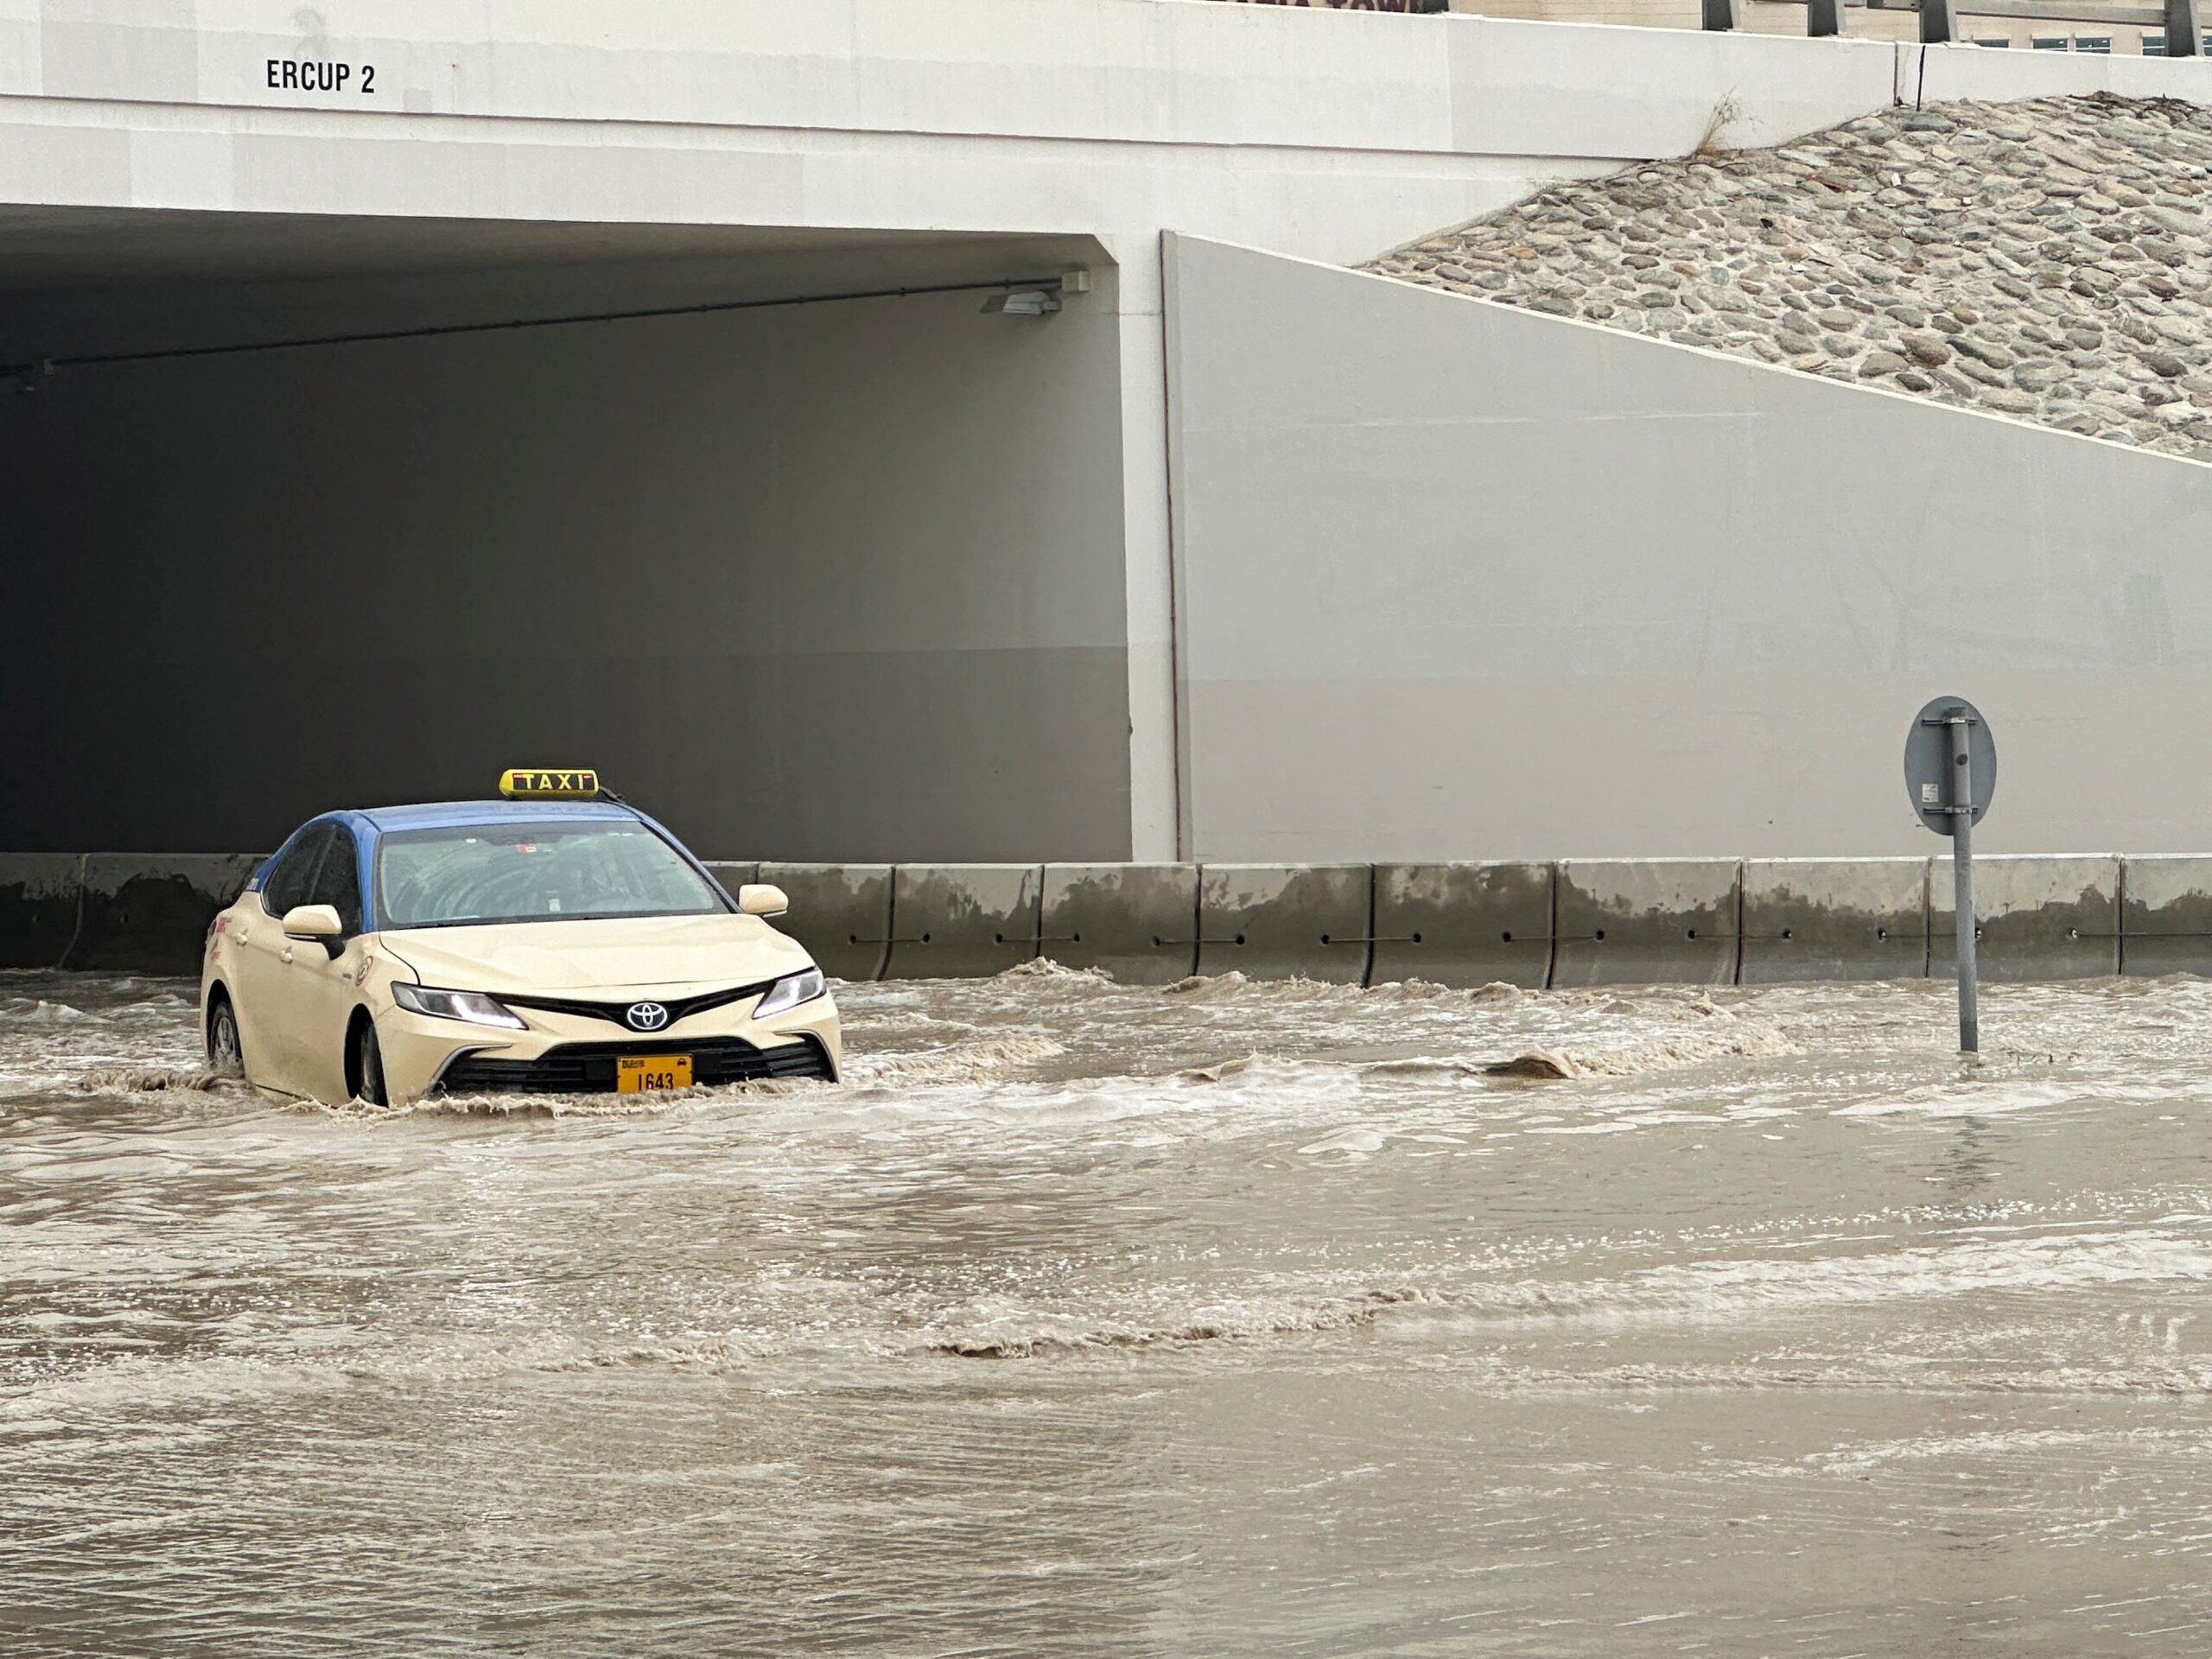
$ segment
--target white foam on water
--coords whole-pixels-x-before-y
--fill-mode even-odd
[[[26,1026],[103,1025],[109,1023],[108,1016],[65,1004],[30,999],[14,999],[0,1009],[0,1019]]]
[[[1573,1320],[1599,1323],[1726,1319],[1770,1309],[1786,1313],[1897,1300],[1918,1303],[1963,1296],[2212,1283],[2212,1237],[2158,1228],[2110,1234],[2074,1231],[2003,1240],[1969,1237],[1954,1243],[1814,1255],[1780,1255],[1657,1265],[1625,1278],[1482,1284],[1454,1288],[1433,1317],[1497,1324]]]
[[[1528,1050],[1516,1058],[1483,1068],[1491,1075],[1533,1079],[1575,1079],[1587,1077],[1624,1077],[1700,1065],[1722,1058],[1766,1058],[1802,1052],[1800,1046],[1779,1030],[1762,1026],[1714,1032],[1699,1032],[1665,1037],[1622,1048],[1569,1047]]]
[[[1065,1355],[1089,1350],[1168,1347],[1294,1336],[1301,1337],[1368,1327],[1390,1309],[1420,1302],[1422,1294],[1408,1287],[1393,1287],[1303,1306],[1249,1300],[1204,1306],[1179,1323],[1099,1322],[1072,1314],[1049,1320],[1027,1313],[985,1313],[966,1329],[928,1334],[925,1344],[931,1351],[963,1358],[1023,1358]]]
[[[931,1052],[855,1056],[846,1070],[851,1083],[880,1086],[978,1083],[1010,1077],[1065,1052],[1064,1043],[1045,1033],[1020,1032],[961,1043]]]

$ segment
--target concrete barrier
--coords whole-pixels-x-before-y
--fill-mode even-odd
[[[1367,865],[1318,866],[1206,864],[1200,867],[1198,973],[1214,976],[1236,969],[1253,978],[1278,979],[1294,977],[1351,984],[1365,983],[1370,948],[1374,871]]]
[[[793,909],[778,925],[808,946],[827,971],[844,980],[991,974],[1042,952],[1070,965],[1103,966],[1124,983],[1167,983],[1190,971],[1373,983],[1412,977],[1460,985],[1504,981],[1551,985],[1847,979],[1952,974],[1951,877],[1947,858],[1925,859],[1589,861],[1415,865],[878,865],[715,861],[707,868],[734,893],[751,880],[784,887]],[[2212,976],[2212,857],[1986,855],[1976,861],[1984,975],[1993,982],[2191,972]],[[259,855],[0,854],[0,967],[187,974],[197,971],[207,924],[260,862]]]
[[[2178,972],[2212,976],[2212,856],[2128,857],[2123,860],[2120,971],[2130,976],[2156,976]]]
[[[1743,871],[1739,982],[1749,984],[1790,981],[1917,978],[1927,976],[1929,944],[1928,889],[1930,861],[1925,857],[1853,860],[1746,860]]]
[[[82,898],[82,855],[61,854],[0,854],[0,968],[52,968],[62,960],[75,935]]]
[[[883,976],[892,931],[892,866],[880,864],[762,863],[757,867],[756,880],[782,887],[791,900],[791,912],[771,924],[806,946],[826,974],[847,981],[874,981]]]
[[[1996,855],[1974,858],[1975,905],[1981,929],[1979,963],[1981,978],[1993,982],[2093,977],[2119,972],[2120,861],[2114,856]],[[1930,872],[1929,972],[1939,978],[1955,975],[1955,908],[1952,868],[1948,857],[1938,857]]]
[[[899,979],[985,976],[1034,959],[1039,953],[1042,866],[1020,864],[899,865],[894,870],[893,911],[894,927],[887,977]]]
[[[1563,861],[1558,867],[1552,985],[1557,987],[1663,982],[1727,984],[1736,980],[1741,866],[1736,860]]]
[[[1068,967],[1102,969],[1121,983],[1170,984],[1196,971],[1199,875],[1196,865],[1125,863],[1097,865],[1048,864],[1044,867],[1039,953]]]
[[[259,855],[185,855],[92,854],[84,858],[81,920],[61,965],[73,969],[197,975],[203,961],[206,938],[215,915],[234,899],[264,857]]]
[[[1502,982],[1539,989],[1548,984],[1551,969],[1554,868],[1548,863],[1496,862],[1376,866],[1374,874],[1374,944],[1370,983],[1416,979],[1464,988]]]

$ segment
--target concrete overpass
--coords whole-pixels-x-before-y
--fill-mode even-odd
[[[1337,265],[1494,208],[1549,181],[1698,144],[1770,143],[1894,101],[2100,87],[2196,96],[2203,66],[1395,15],[1313,13],[1198,0],[660,0],[652,5],[0,0],[0,358],[30,393],[0,397],[0,848],[233,851],[334,802],[474,793],[514,761],[594,764],[715,855],[824,860],[1377,856],[1373,817],[1270,794],[1268,758],[1297,747],[1198,717],[1192,667],[1295,647],[1328,653],[1284,611],[1318,603],[1306,563],[1242,532],[1187,568],[1172,527],[1220,487],[1270,489],[1210,439],[1201,476],[1179,442],[1171,366],[1196,346],[1216,373],[1239,283],[1255,307],[1296,296],[1304,396],[1354,392],[1331,354],[1371,349],[1363,315],[1372,278],[1316,300],[1305,278],[1211,258],[1203,309],[1178,318],[1162,284],[1168,233]],[[1539,813],[1460,829],[1452,810],[1423,820],[1427,856],[1586,851]],[[1336,671],[1309,661],[1236,665],[1252,681],[1309,680],[1312,707]],[[1667,844],[1765,841],[1714,832],[1715,812],[1669,814]],[[1052,291],[1042,317],[984,310],[1007,291]],[[1193,639],[1178,588],[1203,594],[1208,633]],[[1241,616],[1221,598],[1247,588],[1269,602]]]

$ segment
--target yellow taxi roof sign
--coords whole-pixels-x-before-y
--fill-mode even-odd
[[[502,797],[508,799],[597,799],[601,791],[596,772],[582,769],[514,768],[503,772],[499,790]]]

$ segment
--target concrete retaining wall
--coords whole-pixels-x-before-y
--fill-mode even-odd
[[[1417,979],[1453,986],[1478,986],[1498,981],[1535,988],[1548,985],[1552,969],[1554,868],[1548,863],[1497,863],[1376,866],[1375,872],[1375,937],[1370,982]]]
[[[1917,977],[1928,973],[1929,858],[1863,860],[1752,860],[1744,865],[1740,982]]]
[[[1732,983],[1736,979],[1741,865],[1735,860],[1567,861],[1557,867],[1553,986],[1571,986],[1653,982]]]
[[[1168,983],[1194,972],[1373,984],[1414,978],[1463,987],[1500,980],[1535,988],[1659,982],[1758,984],[1795,980],[1948,977],[1953,972],[1952,870],[1946,856],[1930,859],[1584,861],[1382,865],[710,863],[731,892],[752,880],[782,886],[792,904],[783,926],[840,980],[963,976],[994,974],[1042,954],[1069,966],[1102,969],[1124,984]],[[2193,972],[2212,977],[2212,856],[1986,855],[1975,861],[1984,976],[1993,982]],[[0,854],[0,968],[194,974],[211,918],[244,886],[260,855]]]
[[[0,969],[50,968],[176,975],[197,973],[207,931],[216,913],[233,899],[265,855],[0,854]]]
[[[1193,865],[1133,863],[1101,865],[1062,864],[1045,866],[1040,953],[1070,968],[1099,968],[1123,983],[1172,983],[1196,971],[1198,933],[1198,871]]]
[[[887,976],[894,979],[986,976],[1033,959],[1039,951],[1042,869],[1035,864],[898,865],[893,878],[893,929]]]
[[[213,918],[236,897],[263,858],[257,855],[188,855],[165,858],[142,855],[91,855],[83,862],[80,922],[67,962],[73,969],[183,974],[197,973]]]
[[[758,880],[783,887],[791,903],[790,914],[775,925],[808,947],[826,974],[845,980],[873,980],[883,977],[892,937],[892,865],[763,862],[758,866]]]
[[[1252,978],[1301,978],[1354,984],[1367,982],[1371,928],[1373,872],[1370,866],[1206,865],[1199,868],[1198,972],[1209,976],[1239,970]]]
[[[50,967],[62,960],[75,936],[80,906],[83,859],[79,855],[58,854],[19,854],[0,856],[0,968]]]
[[[2212,772],[2162,764],[2139,719],[2147,671],[2190,722],[2212,708],[2212,566],[2200,530],[2212,517],[2212,466],[1567,320],[1179,235],[1169,237],[1170,368],[1185,855],[1205,861],[1473,860],[1523,849],[1565,858],[1613,855],[1927,856],[1930,837],[1897,802],[1899,734],[1910,712],[1960,670],[1958,641],[1925,619],[1972,615],[1975,695],[1998,727],[2009,779],[1993,832],[2006,847],[2053,856],[2120,835],[2168,850],[2212,854]],[[1943,518],[1942,560],[1928,559],[1929,502],[1956,507],[1962,477],[1977,480],[1974,507]],[[1931,55],[1981,60],[2064,56],[1957,48]],[[1620,957],[1561,940],[1562,966]],[[1787,550],[1746,563],[1745,546]]]
[[[2120,970],[2121,860],[2112,856],[2055,857],[1998,856],[1974,859],[1975,906],[1980,929],[1980,964],[1981,979],[1993,982],[2080,978],[2116,974]],[[1955,974],[1955,919],[1953,872],[1947,858],[1932,868],[1929,899],[1929,975],[1942,978]]]
[[[2180,972],[2212,976],[2212,856],[2128,857],[2122,871],[2121,972],[2152,976]]]

